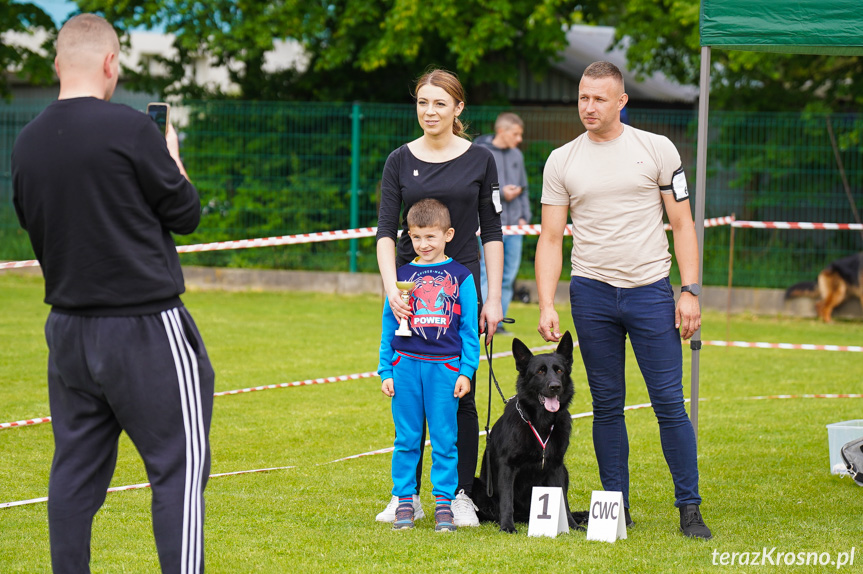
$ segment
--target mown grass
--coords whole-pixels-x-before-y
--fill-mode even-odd
[[[391,446],[393,432],[388,401],[380,392],[378,378],[216,397],[212,431],[213,473],[286,466],[292,469],[211,479],[207,489],[206,558],[208,572],[670,572],[701,572],[714,569],[713,552],[751,552],[773,547],[782,552],[856,552],[855,567],[863,561],[863,489],[829,473],[826,423],[863,418],[863,399],[750,400],[760,394],[863,393],[863,357],[857,353],[705,347],[701,354],[701,401],[699,413],[699,458],[704,515],[715,534],[713,541],[692,541],[679,536],[671,481],[659,446],[658,429],[650,408],[629,412],[632,513],[636,523],[627,540],[611,544],[586,541],[583,531],[548,539],[527,538],[527,524],[514,536],[500,534],[493,524],[448,535],[435,534],[428,518],[412,532],[395,532],[372,519],[389,497],[389,454],[331,463],[334,459]],[[197,321],[216,369],[218,391],[375,370],[381,300],[373,296],[213,291],[188,293],[184,299]],[[43,324],[48,309],[42,302],[42,278],[0,275],[0,422],[48,415]],[[158,572],[149,512],[149,490],[110,493],[93,526],[92,572]],[[45,496],[53,447],[50,424],[0,431],[0,503]],[[50,570],[45,504],[0,509],[0,572],[45,572]],[[808,319],[733,316],[730,333],[733,340],[863,345],[863,324],[849,320],[827,326]],[[575,510],[587,508],[592,490],[601,488],[592,447],[590,418],[575,420],[567,462],[571,476],[570,503]],[[113,486],[146,482],[145,471],[130,441],[123,439]],[[510,329],[532,348],[544,344],[535,330],[536,307],[514,303],[509,314],[518,320]],[[577,359],[574,370],[577,392],[571,412],[591,410],[583,369]],[[643,383],[630,353],[628,404],[648,402]],[[513,361],[496,358],[494,366],[506,394],[514,392]],[[703,339],[724,339],[725,315],[706,314]],[[479,374],[478,404],[481,428],[485,424],[488,389],[484,363]],[[492,422],[503,406],[492,390]],[[685,349],[685,390],[689,392],[689,351]],[[495,351],[509,350],[509,339],[499,338]],[[810,572],[836,567],[794,566]],[[566,308],[560,307],[561,319],[571,329]],[[424,488],[424,504],[431,507],[430,488]]]

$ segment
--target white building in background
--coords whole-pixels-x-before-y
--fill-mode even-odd
[[[167,74],[167,70],[157,61],[158,57],[176,57],[176,50],[173,46],[174,35],[151,32],[131,32],[130,37],[130,51],[121,55],[121,63],[126,69],[139,70],[147,69],[151,75]],[[217,89],[228,94],[237,93],[238,87],[230,81],[229,68],[225,66],[217,66],[212,57],[200,57],[185,66],[186,75],[179,83],[199,85],[213,91]],[[299,44],[293,40],[275,40],[273,50],[265,54],[264,71],[271,73],[291,69],[304,70],[308,64],[308,59]]]
[[[697,86],[682,86],[659,73],[640,79],[628,70],[625,50],[618,48],[613,49],[615,31],[614,27],[576,25],[567,30],[568,45],[560,55],[561,59],[553,63],[550,70],[538,82],[525,64],[521,66],[517,85],[503,88],[512,103],[518,105],[564,105],[577,103],[579,81],[586,67],[595,61],[606,60],[621,68],[627,92],[630,98],[630,107],[654,106],[687,108],[697,101],[699,90]]]
[[[147,70],[152,74],[166,74],[167,70],[157,59],[161,57],[174,57],[177,51],[173,46],[174,35],[145,31],[134,31],[129,34],[129,48],[123,47],[120,56],[120,62],[123,69],[139,71]],[[229,94],[238,90],[237,86],[230,81],[229,70],[226,66],[217,66],[213,58],[207,56],[194,59],[185,65],[185,75],[178,83],[194,84],[211,89],[218,89]],[[309,61],[297,41],[275,40],[273,50],[265,54],[264,70],[271,73],[288,69],[304,70]],[[13,71],[6,71],[14,97],[19,101],[29,99],[55,99],[59,91],[59,84],[48,86],[33,86],[16,77]],[[45,37],[44,33],[31,35],[7,32],[0,35],[2,44],[25,46],[38,51]],[[124,101],[130,98],[144,100],[152,97],[146,94],[136,94],[124,89],[122,71],[115,98]]]

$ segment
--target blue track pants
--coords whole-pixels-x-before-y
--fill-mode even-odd
[[[409,496],[417,493],[416,470],[423,447],[422,440],[424,422],[427,418],[432,447],[431,479],[434,495],[453,499],[458,483],[458,456],[456,445],[458,431],[457,414],[459,399],[453,396],[459,370],[459,359],[422,360],[395,353],[393,361],[393,375],[395,395],[392,400],[392,411],[396,432],[392,462],[393,496]]]

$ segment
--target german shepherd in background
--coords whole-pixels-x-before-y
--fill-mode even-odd
[[[828,323],[832,321],[832,311],[850,296],[857,296],[863,304],[863,252],[833,261],[829,266],[820,272],[816,282],[801,282],[790,287],[786,290],[785,299],[803,296],[819,299],[816,303],[816,309],[819,316],[823,321]]]
[[[516,385],[517,395],[507,402],[504,412],[495,424],[487,438],[487,446],[482,462],[480,477],[475,479],[472,494],[480,520],[498,522],[502,532],[516,533],[515,522],[529,522],[532,487],[537,486],[562,487],[568,523],[571,528],[579,528],[569,508],[568,497],[569,475],[564,463],[564,456],[569,445],[572,422],[568,408],[575,393],[571,373],[573,361],[573,342],[570,333],[566,332],[555,352],[534,356],[524,343],[517,338],[513,340],[512,349],[518,373]],[[580,521],[586,521],[586,512],[578,513]]]

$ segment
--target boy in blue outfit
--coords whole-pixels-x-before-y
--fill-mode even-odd
[[[397,280],[415,283],[410,302],[412,313],[409,322],[411,337],[394,335],[399,325],[388,304],[384,304],[378,372],[382,380],[382,392],[392,398],[392,411],[396,432],[392,462],[393,496],[400,498],[393,527],[397,530],[414,528],[413,496],[417,493],[416,470],[422,447],[421,438],[424,423],[427,419],[432,448],[431,480],[436,501],[435,531],[456,531],[451,505],[458,484],[456,439],[458,399],[470,391],[471,380],[479,364],[478,311],[476,284],[470,270],[445,255],[444,249],[454,234],[447,207],[437,200],[425,199],[413,205],[407,215],[410,236],[417,258],[397,270]]]

